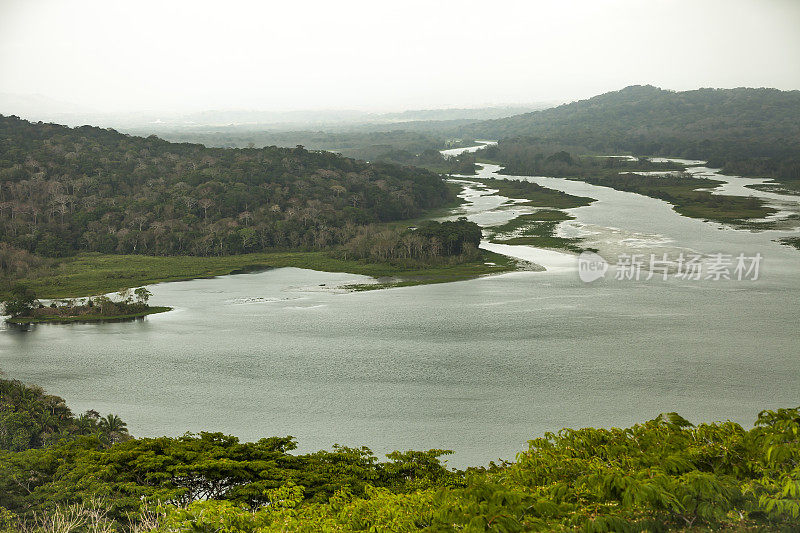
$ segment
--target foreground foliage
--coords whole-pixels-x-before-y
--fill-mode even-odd
[[[0,455],[3,450],[21,452],[63,444],[83,436],[96,436],[98,447],[106,446],[129,439],[126,425],[118,416],[111,414],[101,418],[98,412],[92,410],[75,417],[62,398],[47,394],[39,387],[26,385],[17,380],[0,379]]]
[[[693,425],[673,412],[626,429],[564,429],[531,441],[528,449],[517,456],[516,462],[458,471],[449,470],[441,458],[450,452],[442,450],[392,452],[381,462],[369,449],[334,446],[333,450],[299,455],[290,453],[297,445],[291,437],[271,437],[249,444],[219,433],[138,439],[119,438],[124,424],[112,415],[95,424],[97,431],[85,431],[60,399],[14,381],[2,381],[0,473],[0,531],[150,531],[173,532],[218,531],[233,532],[268,531],[642,531],[731,529],[735,530],[796,531],[800,520],[800,408],[761,412],[750,431],[733,422]],[[36,432],[13,417],[20,415],[35,420]],[[109,440],[103,431],[115,425],[118,438]],[[45,413],[56,413],[49,422]]]

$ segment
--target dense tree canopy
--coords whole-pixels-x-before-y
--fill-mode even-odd
[[[112,413],[103,419],[93,410],[75,417],[62,398],[47,394],[39,387],[26,385],[16,380],[0,379],[0,450],[21,451],[40,448],[60,442],[73,440],[82,435],[97,435],[100,440],[107,444],[128,439],[126,425]]]
[[[170,143],[154,137],[140,138],[88,126],[73,129],[53,124],[32,123],[13,117],[0,117],[0,240],[18,250],[56,258],[80,251],[158,255],[221,255],[259,251],[271,248],[323,248],[348,241],[360,225],[419,216],[425,209],[439,206],[453,198],[440,176],[424,170],[389,164],[373,164],[349,159],[333,153],[309,151],[303,148],[219,149],[193,144]]]
[[[477,255],[482,233],[480,228],[476,223],[468,221],[464,216],[455,221],[426,221],[418,227],[412,227],[405,230],[387,230],[377,233],[366,231],[359,234],[344,247],[341,253],[349,258],[366,259],[383,262],[388,261],[411,266],[416,260],[428,263],[456,258],[461,259],[474,259]]]

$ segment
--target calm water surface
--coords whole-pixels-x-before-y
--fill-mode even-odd
[[[66,399],[76,412],[90,408],[120,414],[136,436],[176,435],[203,430],[223,431],[250,440],[272,435],[297,436],[302,452],[328,448],[334,443],[369,446],[380,454],[396,449],[456,449],[449,464],[460,467],[513,458],[529,439],[564,426],[624,426],[673,410],[695,422],[731,419],[750,426],[760,409],[800,405],[800,345],[797,338],[800,313],[800,253],[770,240],[789,233],[741,231],[679,216],[664,202],[581,183],[551,178],[520,178],[599,199],[591,206],[570,210],[577,219],[563,225],[561,232],[584,235],[607,257],[634,250],[763,253],[761,279],[747,282],[680,281],[625,282],[606,279],[585,285],[571,268],[557,268],[542,272],[520,272],[449,284],[352,293],[330,290],[338,284],[369,281],[365,277],[286,268],[236,276],[154,285],[152,303],[174,306],[177,310],[132,323],[41,325],[28,330],[0,329],[0,367],[9,376],[38,384]],[[474,185],[464,213],[486,226],[502,223],[525,210]],[[517,246],[515,256],[536,253]],[[498,170],[487,164],[484,174]]]

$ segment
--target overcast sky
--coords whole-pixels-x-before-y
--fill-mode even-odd
[[[44,95],[100,111],[234,109],[273,110],[331,108],[393,110],[578,99],[633,84],[650,84],[678,90],[706,87],[766,86],[787,89],[800,89],[800,0],[663,0],[429,1],[220,1],[0,0],[0,92]]]

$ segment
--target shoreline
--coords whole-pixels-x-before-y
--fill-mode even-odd
[[[194,280],[287,267],[369,276],[375,279],[374,283],[355,284],[344,288],[350,292],[461,281],[525,269],[518,258],[481,249],[481,258],[464,263],[421,265],[407,265],[387,263],[372,263],[333,256],[329,251],[272,251],[226,256],[158,256],[103,254],[96,252],[83,253],[65,259],[53,267],[51,272],[18,280],[32,288],[40,299],[80,298],[159,283]],[[423,221],[449,217],[457,213],[467,200],[457,195],[456,200],[446,205],[429,210],[423,217],[384,223],[389,228],[415,225]],[[459,185],[448,184],[455,189]]]
[[[122,289],[159,283],[211,278],[274,268],[294,267],[327,272],[339,272],[369,276],[375,278],[398,278],[404,284],[424,284],[457,281],[479,277],[484,275],[517,270],[516,260],[484,250],[479,260],[467,263],[432,265],[421,268],[383,263],[372,263],[332,257],[325,252],[296,252],[272,252],[227,256],[165,256],[119,255],[92,253],[79,255],[62,262],[51,275],[19,280],[34,290],[40,299],[78,298],[118,291]]]

